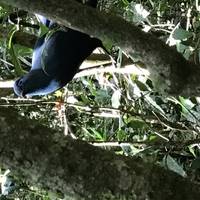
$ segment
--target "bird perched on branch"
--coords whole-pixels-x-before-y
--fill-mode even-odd
[[[52,30],[48,33],[39,38],[36,43],[33,51],[32,66],[30,71],[25,75],[21,77],[15,82],[14,87],[14,91],[18,96],[29,97],[37,95],[45,95],[53,92],[65,86],[69,82],[71,81],[74,76],[77,72],[79,67],[86,58],[92,53],[95,48],[100,47],[104,48],[101,41],[99,39],[90,37],[90,36],[81,32],[77,31],[67,28],[65,31],[61,30]],[[48,27],[52,26],[53,22],[38,14],[37,16],[41,22]]]

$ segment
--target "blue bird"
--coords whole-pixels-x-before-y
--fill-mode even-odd
[[[68,28],[66,31],[61,30],[53,31],[52,33],[48,33],[39,38],[36,43],[33,51],[32,66],[30,72],[16,80],[14,86],[14,91],[18,96],[29,97],[37,95],[46,95],[51,93],[65,86],[69,82],[71,81],[78,70],[83,61],[92,53],[95,48],[100,47],[104,48],[102,43],[99,39],[90,37],[89,35]],[[54,23],[42,16],[38,15],[39,20],[49,28]]]

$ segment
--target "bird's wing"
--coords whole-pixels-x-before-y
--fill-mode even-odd
[[[48,34],[45,39],[44,46],[42,49],[41,56],[41,62],[42,68],[46,74],[50,76],[54,76],[58,69],[59,70],[60,65],[66,62],[66,59],[64,55],[66,54],[65,50],[66,50],[65,44],[66,45],[65,39],[66,35],[59,31],[53,31]]]
[[[56,31],[49,35],[45,41],[45,45],[42,52],[42,67],[46,74],[50,76],[57,77],[62,77],[62,79],[65,79],[64,82],[70,81],[73,77],[77,71],[82,62],[90,55],[95,48],[101,45],[100,40],[90,37],[90,36],[80,32],[72,30],[73,29],[68,29],[68,31]]]
[[[31,70],[40,69],[42,68],[41,61],[42,52],[44,47],[44,45],[46,34],[45,34],[37,40],[35,45],[34,47],[32,59],[32,65]]]

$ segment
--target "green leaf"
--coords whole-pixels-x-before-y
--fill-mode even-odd
[[[127,132],[121,129],[119,131],[118,129],[116,136],[118,141],[122,141],[126,139],[127,137]]]
[[[144,83],[138,80],[135,80],[135,82],[138,87],[141,91],[149,91],[147,85]]]
[[[182,40],[187,39],[193,36],[193,34],[192,33],[181,28],[177,28],[177,30],[176,28],[172,35],[172,37],[176,40]]]
[[[184,97],[180,96],[179,95],[180,104],[182,107],[182,112],[184,113],[188,113],[188,111],[192,109],[195,105],[190,99],[185,99]]]
[[[154,107],[159,110],[162,114],[165,114],[164,110],[160,107],[152,97],[148,95],[145,96],[145,97],[148,102]]]
[[[95,139],[96,140],[100,141],[104,141],[106,139],[104,138],[103,138],[101,133],[100,133],[96,130],[93,128],[88,129],[90,130],[94,133],[92,134]]]
[[[20,62],[17,55],[16,54],[12,41],[14,35],[18,30],[15,26],[10,32],[8,38],[8,49],[11,56],[11,58],[15,68],[15,72],[17,76],[20,76],[25,74],[25,73],[22,67],[21,66]]]
[[[181,165],[177,164],[179,163],[169,155],[165,156],[163,159],[163,163],[166,168],[171,170],[172,171],[173,171],[178,174],[184,177],[186,177],[186,173]]]
[[[193,145],[189,145],[188,148],[190,153],[195,157],[196,157],[196,155]]]
[[[135,129],[140,129],[148,127],[147,126],[146,122],[141,119],[135,117],[131,117],[129,120],[129,123],[128,123],[130,127],[134,128]]]
[[[188,50],[188,46],[185,45],[180,42],[179,41],[176,45],[177,49],[178,52],[183,53],[184,53],[187,48]]]

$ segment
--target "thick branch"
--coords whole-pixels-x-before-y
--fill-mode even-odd
[[[31,184],[55,191],[62,191],[69,199],[114,199],[161,200],[174,200],[178,199],[193,200],[198,199],[200,195],[199,186],[191,183],[187,180],[174,173],[153,165],[142,162],[142,160],[119,156],[112,153],[92,146],[84,142],[68,138],[42,125],[37,124],[34,120],[28,120],[20,116],[12,109],[0,107],[0,162],[3,167],[11,169],[13,173],[28,180]]]
[[[140,60],[145,64],[151,73],[151,77],[154,82],[155,87],[162,91],[172,94],[193,95],[200,95],[200,89],[199,91],[200,84],[199,80],[200,74],[200,67],[193,65],[188,62],[178,53],[174,49],[170,48],[161,41],[150,34],[145,33],[135,26],[125,21],[121,18],[96,11],[96,10],[82,5],[73,0],[56,0],[58,1],[51,0],[47,1],[43,0],[0,0],[0,2],[8,4],[33,12],[41,14],[62,24],[84,32],[104,40],[109,40],[119,46],[131,56]]]

